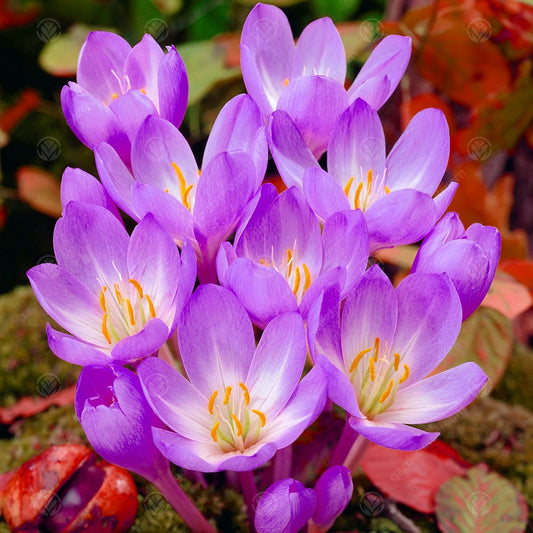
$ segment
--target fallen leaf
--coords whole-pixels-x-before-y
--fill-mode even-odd
[[[56,177],[52,174],[38,167],[30,166],[23,166],[18,169],[16,175],[18,189],[18,193],[20,200],[24,201],[34,209],[40,212],[53,217],[61,217],[62,209],[60,198],[60,184]]]
[[[501,271],[497,271],[495,278],[488,292],[481,305],[494,309],[498,311],[511,320],[515,318],[529,308],[533,302],[533,299],[527,287],[526,287],[512,276]]]

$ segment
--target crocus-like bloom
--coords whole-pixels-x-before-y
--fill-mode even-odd
[[[302,141],[295,143],[294,131],[284,129],[287,123],[284,116],[275,117],[271,125],[271,136],[276,132],[278,144],[284,153],[273,152],[280,173],[288,187],[293,185],[303,188],[306,199],[317,215],[325,220],[334,213],[352,208],[364,211],[369,234],[371,253],[379,249],[418,241],[431,230],[450,202],[457,184],[452,184],[433,200],[432,196],[444,175],[449,155],[449,136],[447,123],[442,112],[436,109],[427,109],[418,113],[412,120],[387,157],[385,157],[385,139],[379,116],[362,100],[358,99],[340,116],[328,145],[328,173],[321,169],[316,161],[312,164],[310,151],[304,156]]]
[[[433,272],[437,273],[446,272],[455,286],[461,301],[463,312],[463,321],[467,319],[478,307],[487,293],[494,278],[500,254],[501,244],[501,238],[499,232],[495,227],[485,226],[477,223],[470,226],[466,231],[456,212],[449,212],[442,218],[424,240],[420,247],[412,267],[412,272]]]
[[[107,142],[113,146],[125,161],[129,162],[130,144],[136,131],[147,115],[158,115],[177,126],[181,125],[186,109],[188,94],[188,82],[184,63],[174,47],[170,47],[166,54],[149,33],[133,48],[119,35],[102,31],[96,31],[89,34],[81,50],[78,62],[77,83],[70,82],[61,92],[61,104],[68,124],[79,139],[91,149],[99,143]]]
[[[286,478],[272,484],[262,495],[257,506],[254,525],[258,533],[296,533],[302,529],[311,517],[316,506],[317,497],[313,489],[307,488],[300,482],[291,478]]]
[[[348,211],[336,213],[326,221],[322,233],[318,220],[298,189],[293,187],[278,195],[272,184],[265,184],[262,188],[252,215],[237,230],[234,244],[223,243],[217,257],[217,272],[220,283],[235,294],[247,310],[253,322],[263,329],[272,318],[282,313],[299,311],[305,319],[310,304],[319,292],[324,283],[331,283],[332,276],[339,280],[343,287],[343,293],[347,293],[356,280],[365,270],[368,259],[368,238],[363,215],[360,211]]]
[[[401,79],[409,60],[411,49],[411,41],[409,37],[388,36],[379,44],[371,55],[348,91],[344,89],[346,70],[346,59],[342,39],[330,18],[322,18],[314,21],[306,27],[295,45],[289,22],[282,10],[274,6],[257,4],[249,14],[244,25],[241,38],[241,64],[244,80],[247,90],[257,103],[265,119],[275,110],[285,110],[295,123],[313,154],[318,157],[324,152],[335,121],[341,112],[358,97],[364,98],[374,109],[379,109],[392,93]]]
[[[112,463],[137,473],[153,482],[168,474],[169,462],[154,445],[151,431],[152,427],[163,427],[162,423],[153,412],[145,398],[137,375],[130,370],[117,366],[98,367],[89,366],[83,368],[78,380],[76,388],[75,410],[79,420],[92,446],[101,457]]]
[[[54,234],[54,248],[57,264],[40,264],[28,271],[29,280],[40,303],[47,313],[72,335],[65,334],[47,326],[48,339],[52,351],[61,358],[78,365],[104,365],[114,362],[124,364],[155,353],[173,332],[181,308],[192,291],[196,276],[196,262],[191,246],[184,247],[181,259],[177,247],[168,233],[150,216],[145,217],[136,227],[130,237],[116,217],[105,209],[94,205],[73,201],[66,206],[63,217],[57,222]]]
[[[319,478],[314,488],[317,500],[317,505],[312,517],[313,522],[324,531],[327,531],[333,524],[335,520],[344,510],[348,504],[352,496],[353,490],[353,484],[351,474],[348,468],[340,465],[336,465],[326,470]]]
[[[273,320],[265,330],[256,349],[252,325],[244,309],[232,293],[219,286],[205,284],[199,286],[185,306],[179,321],[179,347],[187,379],[159,358],[147,358],[137,368],[145,394],[153,409],[170,430],[154,428],[153,433],[155,444],[170,461],[184,468],[208,472],[226,470],[246,471],[259,467],[271,458],[277,450],[288,446],[315,420],[325,404],[325,383],[320,369],[315,367],[300,381],[306,357],[306,344],[304,324],[299,314],[288,313]]]
[[[476,396],[488,379],[475,363],[465,363],[446,371],[427,377],[443,359],[454,344],[460,329],[462,313],[458,295],[447,275],[418,273],[412,274],[403,280],[396,290],[378,266],[374,264],[360,279],[346,299],[341,313],[339,313],[339,289],[333,286],[324,291],[322,299],[318,299],[310,312],[308,324],[309,341],[315,362],[323,369],[328,381],[328,388],[330,399],[346,410],[350,426],[369,440],[386,447],[404,450],[420,449],[434,440],[439,433],[429,433],[404,424],[420,424],[439,420],[452,415],[470,403]]]
[[[103,143],[95,149],[96,164],[104,186],[119,207],[136,220],[151,212],[180,246],[187,238],[193,245],[198,256],[200,280],[204,282],[215,280],[214,266],[215,256],[220,245],[234,230],[245,207],[262,182],[267,162],[267,148],[263,123],[256,105],[248,95],[239,95],[228,103],[217,118],[205,150],[202,172],[198,167],[189,145],[180,131],[167,121],[155,116],[147,117],[134,138],[131,155],[133,175],[110,145]]]

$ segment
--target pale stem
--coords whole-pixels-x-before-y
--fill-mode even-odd
[[[290,477],[292,469],[292,459],[293,455],[292,444],[282,449],[278,450],[274,458],[273,467],[273,483],[286,478]]]
[[[347,420],[346,422],[343,431],[339,440],[335,448],[330,457],[329,466],[341,465],[346,458],[356,439],[358,434],[349,424]]]
[[[249,524],[249,530],[251,533],[255,532],[255,507],[257,503],[256,499],[257,495],[257,488],[252,471],[244,471],[238,473],[239,481],[240,479],[241,490],[246,504]]]
[[[370,443],[363,435],[358,435],[354,442],[345,459],[342,464],[348,468],[353,476],[355,473]]]

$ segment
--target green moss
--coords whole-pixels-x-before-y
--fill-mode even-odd
[[[0,351],[0,405],[11,405],[24,396],[44,396],[75,383],[80,370],[78,367],[65,362],[53,355],[48,346],[45,328],[49,319],[36,300],[30,286],[17,288],[9,294],[0,296]]]

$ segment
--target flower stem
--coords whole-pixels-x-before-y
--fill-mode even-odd
[[[153,482],[177,513],[182,519],[186,526],[196,533],[214,533],[215,529],[200,512],[192,502],[180,486],[169,470],[163,474]]]
[[[329,466],[341,465],[346,458],[356,439],[358,434],[349,424],[347,420],[346,422],[343,431],[339,440],[335,448],[330,457]]]
[[[273,464],[273,477],[272,481],[273,483],[286,478],[290,477],[292,469],[292,444],[286,447],[277,451]]]
[[[249,524],[249,531],[253,533],[255,530],[255,511],[257,491],[256,483],[255,482],[252,471],[244,471],[238,473],[241,486],[241,490],[246,504]]]
[[[353,476],[355,473],[370,443],[364,436],[358,435],[350,449],[347,455],[342,464],[348,468]]]

